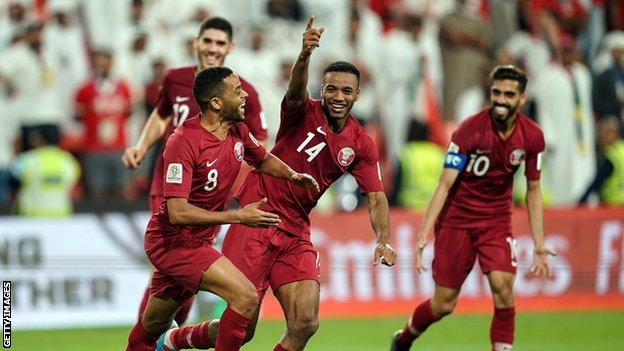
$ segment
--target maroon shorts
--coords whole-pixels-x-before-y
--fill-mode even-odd
[[[298,281],[307,280],[319,281],[319,257],[311,242],[294,236],[283,230],[276,227],[266,228],[252,228],[242,225],[231,225],[224,240],[222,251],[225,256],[233,262],[235,266],[241,270],[256,287],[261,302],[269,286],[274,290],[285,284]]]
[[[149,204],[151,213],[153,214],[157,212],[161,204],[163,199],[163,195],[150,195],[149,200]]]
[[[516,242],[508,228],[504,227],[480,228],[451,228],[440,226],[435,230],[434,257],[432,269],[433,278],[437,285],[452,288],[460,288],[473,267],[478,256],[481,271],[485,274],[495,270],[516,273],[517,260],[516,249]]]
[[[216,260],[223,256],[221,253],[211,246],[207,245],[193,248],[183,247],[173,247],[165,248],[162,242],[151,240],[146,236],[145,242],[147,256],[154,267],[154,271],[150,283],[150,295],[170,297],[175,300],[182,303],[197,294],[202,277],[203,272],[209,268]]]

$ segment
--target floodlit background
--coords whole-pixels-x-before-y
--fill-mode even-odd
[[[315,15],[315,26],[325,26],[320,46],[311,59],[309,92],[318,97],[322,67],[329,62],[342,59],[355,63],[362,72],[362,93],[352,112],[373,136],[380,152],[386,192],[392,203],[392,239],[400,260],[394,268],[373,268],[370,264],[374,241],[364,203],[351,176],[342,177],[322,198],[312,219],[312,239],[321,256],[322,278],[321,327],[307,348],[314,350],[386,350],[393,331],[401,327],[416,305],[432,294],[433,282],[429,273],[418,275],[413,270],[414,236],[423,210],[435,186],[449,135],[463,119],[481,110],[488,103],[489,73],[495,65],[512,63],[524,68],[530,78],[525,113],[543,127],[547,147],[542,180],[547,244],[558,251],[553,279],[543,282],[532,278],[527,271],[531,262],[532,243],[523,202],[523,175],[519,171],[513,201],[518,204],[513,223],[519,246],[517,348],[522,350],[567,349],[624,350],[621,327],[624,323],[624,148],[622,133],[624,114],[624,3],[620,0],[65,0],[1,0],[0,5],[0,214],[0,278],[12,281],[12,310],[13,348],[17,350],[122,350],[149,275],[141,239],[149,216],[147,200],[155,150],[138,171],[126,171],[119,158],[125,147],[135,142],[143,124],[153,108],[164,72],[170,67],[196,64],[192,41],[204,19],[221,15],[233,23],[235,48],[224,63],[253,84],[260,95],[271,146],[278,128],[280,104],[308,15]],[[457,314],[434,326],[417,344],[436,350],[487,350],[491,304],[487,284],[476,270],[466,281]],[[257,337],[244,350],[268,350],[283,330],[282,315],[274,299],[267,296]],[[203,293],[192,317],[197,320],[219,316],[223,303]],[[100,92],[92,115],[84,113],[85,92],[92,88]],[[29,162],[35,155],[51,155],[45,163]],[[94,126],[95,134],[86,135],[86,125]],[[53,192],[54,196],[43,196],[42,187]]]

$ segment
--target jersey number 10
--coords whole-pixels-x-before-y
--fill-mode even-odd
[[[488,170],[490,165],[490,161],[488,157],[484,155],[470,154],[470,160],[467,166],[466,171],[470,173],[470,172],[474,172],[475,176],[483,176]]]

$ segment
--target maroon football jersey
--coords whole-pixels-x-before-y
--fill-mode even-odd
[[[506,140],[502,139],[496,131],[488,110],[486,109],[464,121],[454,133],[450,141],[445,167],[455,168],[448,160],[460,157],[464,161],[458,177],[450,191],[443,209],[438,218],[438,225],[450,227],[474,227],[511,226],[511,199],[514,174],[523,161],[525,165],[525,174],[528,180],[539,180],[543,153],[545,146],[543,134],[538,125],[525,116],[520,114],[512,133]]]
[[[177,128],[167,142],[163,155],[165,171],[163,184],[165,198],[186,198],[189,203],[210,211],[223,211],[231,187],[237,176],[243,160],[254,166],[259,165],[267,152],[251,134],[245,123],[236,123],[231,126],[224,142],[201,126],[199,117],[193,117]],[[193,246],[212,242],[220,226],[189,226],[171,225],[165,199],[159,209],[151,218],[146,235],[161,237],[165,240],[169,240],[171,245]]]
[[[166,141],[173,132],[176,127],[181,124],[188,118],[196,115],[200,113],[200,109],[194,98],[192,89],[196,70],[196,66],[187,66],[169,70],[166,74],[159,92],[156,108],[161,117],[173,116],[172,121],[167,127],[163,139]],[[266,140],[268,135],[258,95],[254,88],[246,81],[239,76],[243,90],[248,93],[245,106],[245,123],[249,128],[253,135],[259,140]],[[163,182],[164,172],[162,159],[162,155],[158,155],[156,162],[151,187],[150,195],[155,196],[162,196],[163,192]]]
[[[320,194],[314,190],[297,186],[288,181],[264,175],[254,170],[247,176],[236,197],[242,205],[257,201],[263,195],[269,200],[265,210],[279,214],[281,219],[280,228],[309,241],[309,214],[324,191],[335,181],[346,172],[352,173],[359,185],[361,192],[365,193],[383,190],[378,160],[378,154],[373,141],[364,128],[350,115],[346,117],[346,122],[342,130],[337,133],[332,132],[323,114],[320,101],[308,99],[293,111],[285,111],[282,105],[280,126],[276,138],[276,143],[271,152],[296,171],[309,174],[315,178],[321,189]]]

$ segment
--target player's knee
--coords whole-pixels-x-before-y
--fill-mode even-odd
[[[145,330],[153,335],[159,335],[163,333],[171,326],[172,320],[168,319],[160,318],[157,316],[146,314],[143,316],[141,321]]]
[[[293,334],[294,334],[306,340],[310,338],[318,330],[319,324],[318,318],[315,316],[305,316],[296,319],[292,324],[291,327]]]
[[[492,285],[492,294],[496,297],[507,306],[511,307],[514,303],[514,299],[513,284],[497,284],[496,286]]]
[[[432,312],[436,317],[440,318],[453,313],[454,310],[457,304],[457,298],[453,299],[447,299],[439,301],[432,300],[431,303]]]
[[[259,300],[257,292],[253,285],[249,284],[249,286],[237,292],[236,296],[236,300],[231,304],[236,306],[239,311],[244,312],[241,314],[247,315],[251,315],[257,307],[259,303]]]

